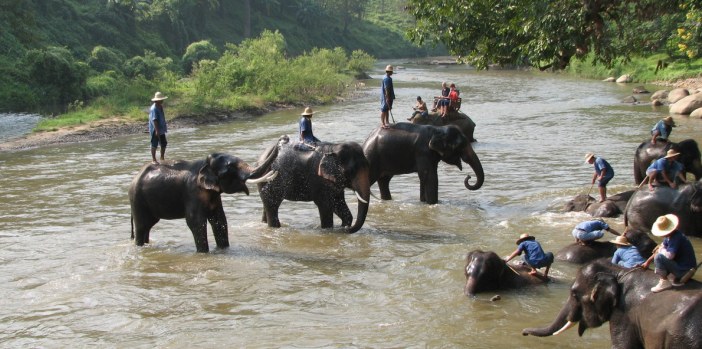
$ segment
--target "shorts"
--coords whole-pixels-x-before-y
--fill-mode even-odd
[[[531,264],[527,261],[526,263],[532,267],[536,269],[537,269],[550,266],[554,261],[554,254],[551,252],[547,252],[544,254],[545,258],[538,262],[533,265]]]
[[[605,177],[598,181],[598,187],[604,187],[610,182],[613,177],[613,176],[609,177]]]
[[[382,103],[380,108],[381,112],[385,113],[392,109],[392,100],[389,104],[386,103]]]
[[[572,236],[577,239],[581,241],[593,241],[602,238],[604,235],[604,230],[596,230],[589,232],[579,229],[575,228],[572,232]]]
[[[166,136],[165,134],[161,134],[157,136],[156,137],[155,133],[151,133],[151,147],[153,148],[157,148],[160,143],[161,147],[161,148],[165,148],[167,145],[167,141]]]

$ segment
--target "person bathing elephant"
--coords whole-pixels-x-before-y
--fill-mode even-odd
[[[594,217],[616,217],[623,213],[626,207],[628,201],[635,191],[634,190],[630,190],[617,194],[608,196],[604,202],[600,202],[588,194],[579,194],[565,204],[563,210],[566,212],[578,211],[579,212],[585,212]]]
[[[464,134],[456,126],[442,126],[418,125],[407,123],[398,123],[385,128],[379,128],[371,132],[363,145],[363,151],[370,164],[370,184],[377,182],[383,200],[392,200],[389,184],[393,176],[402,174],[417,173],[420,181],[420,201],[430,204],[438,203],[438,176],[437,169],[438,163],[442,161],[462,169],[461,159],[469,165],[477,177],[475,184],[469,184],[470,175],[464,181],[465,187],[470,190],[477,190],[483,185],[484,177],[483,169],[480,161]]]
[[[672,149],[680,153],[678,160],[683,166],[683,170],[694,175],[695,180],[699,181],[702,177],[702,154],[696,141],[692,139],[687,139],[678,143],[668,142],[660,142],[653,144],[649,141],[642,142],[637,148],[635,152],[634,165],[634,176],[636,184],[639,185],[646,177],[646,172],[652,161],[659,159],[666,156],[668,150]]]
[[[530,272],[532,268],[525,265],[509,265],[493,251],[473,250],[467,254],[465,259],[464,274],[466,281],[464,288],[464,295],[471,296],[481,292],[510,289],[519,288],[546,283],[549,279],[539,274],[531,275]]]
[[[285,135],[277,147],[268,148],[260,157],[261,161],[276,151],[280,153],[268,168],[279,173],[275,179],[258,186],[264,210],[262,220],[270,227],[281,227],[277,211],[284,200],[297,201],[313,201],[318,207],[322,228],[333,228],[333,214],[341,219],[343,227],[349,227],[348,233],[357,232],[364,224],[368,210],[370,195],[370,184],[368,179],[369,165],[359,144],[354,142],[339,143],[337,144],[321,142],[313,149],[306,146],[301,148],[299,143],[289,143]],[[345,187],[354,190],[359,201],[356,222],[352,225],[353,217],[346,203],[344,196]]]
[[[603,257],[611,258],[617,250],[617,246],[610,241],[600,242],[602,241],[591,241],[585,245],[577,242],[567,245],[559,250],[556,254],[555,259],[575,264],[584,264]],[[626,229],[623,234],[616,238],[623,237],[629,243],[636,248],[644,258],[650,257],[657,243],[645,232],[637,230]]]
[[[658,283],[659,277],[651,271],[639,268],[627,269],[614,265],[608,259],[599,259],[585,266],[579,270],[571,287],[568,298],[558,315],[550,325],[540,328],[524,328],[522,334],[542,337],[559,334],[576,325],[580,336],[589,328],[597,328],[609,321],[612,348],[702,348],[702,331],[698,331],[702,323],[702,284],[693,280],[684,286],[673,291],[658,293],[651,293],[650,289]]]
[[[682,185],[675,189],[668,187],[658,187],[653,191],[643,188],[635,192],[629,201],[624,213],[624,223],[631,230],[640,230],[649,233],[657,217],[671,213],[676,215],[680,220],[679,225],[680,229],[690,236],[702,236],[702,180]]]
[[[218,248],[225,248],[229,246],[227,220],[222,206],[221,193],[231,194],[239,192],[249,193],[246,183],[273,179],[276,175],[266,171],[278,153],[273,151],[258,167],[253,168],[235,156],[217,153],[210,154],[205,160],[193,161],[176,161],[170,164],[149,164],[144,166],[132,181],[128,192],[131,206],[132,238],[139,247],[149,242],[150,229],[161,219],[176,219],[185,218],[194,238],[197,252],[208,252],[207,224],[209,220]]]

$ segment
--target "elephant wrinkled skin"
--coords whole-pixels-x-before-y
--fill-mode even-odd
[[[555,256],[556,260],[577,264],[584,264],[603,257],[611,258],[618,247],[608,241],[592,241],[585,245],[574,243],[567,245],[557,252]],[[639,252],[644,258],[648,258],[651,254],[657,243],[646,233],[639,230],[627,230],[623,233],[627,239],[632,245],[636,246]]]
[[[651,227],[658,217],[670,213],[677,215],[680,220],[678,228],[685,234],[689,236],[702,236],[702,181],[682,185],[675,189],[667,187],[657,187],[652,191],[645,187],[635,192],[629,201],[624,214],[624,222],[630,229],[650,232]]]
[[[612,348],[702,348],[702,333],[699,329],[702,324],[702,284],[691,279],[685,286],[653,294],[649,289],[658,283],[659,277],[652,271],[638,268],[626,269],[612,264],[603,258],[585,266],[579,270],[570,289],[569,297],[559,313],[551,324],[542,328],[527,328],[522,331],[522,335],[545,336],[556,335],[577,324],[580,337],[589,328],[596,328],[609,321],[612,344]]]
[[[580,194],[567,202],[564,206],[564,211],[569,212],[575,211],[587,213],[594,217],[616,217],[623,213],[628,201],[635,191],[631,190],[614,195],[608,196],[604,202],[600,202],[588,194]]]
[[[132,238],[138,246],[148,243],[151,228],[161,219],[177,219],[184,218],[193,235],[198,252],[209,252],[207,236],[207,223],[209,220],[218,248],[225,248],[229,246],[227,223],[221,200],[221,193],[230,194],[240,192],[249,193],[245,181],[257,179],[266,180],[272,176],[264,170],[277,154],[273,154],[257,168],[253,168],[236,157],[226,154],[212,153],[205,160],[195,161],[176,161],[172,163],[148,164],[134,177],[129,189],[132,219]]]
[[[370,133],[363,145],[363,151],[370,164],[370,184],[377,182],[383,200],[392,200],[389,188],[389,183],[393,176],[402,174],[417,173],[420,181],[420,201],[430,204],[438,203],[438,176],[437,169],[438,163],[442,161],[462,169],[461,159],[468,164],[476,174],[476,181],[474,185],[469,183],[470,176],[465,177],[464,186],[470,190],[477,190],[482,186],[484,179],[484,172],[480,161],[464,134],[456,126],[445,126],[417,125],[409,123],[397,123],[385,128],[378,128]]]
[[[530,267],[523,265],[508,264],[495,253],[490,251],[486,252],[479,250],[473,250],[467,254],[465,259],[464,274],[466,281],[464,288],[464,295],[474,295],[480,292],[510,289],[525,287],[530,285],[545,284],[549,279],[540,274],[534,275],[529,275]]]
[[[414,124],[442,126],[453,125],[459,128],[466,137],[470,143],[478,141],[474,137],[474,132],[476,125],[472,119],[467,115],[458,111],[452,111],[447,113],[447,116],[442,118],[438,113],[430,113],[426,118],[418,114],[410,120]]]
[[[277,171],[278,175],[274,180],[259,185],[259,192],[264,208],[262,221],[267,223],[269,227],[280,227],[278,209],[284,200],[297,201],[313,201],[318,207],[322,228],[332,228],[334,213],[341,219],[343,227],[349,227],[348,232],[353,233],[359,230],[364,224],[368,210],[370,195],[370,184],[368,180],[368,163],[359,144],[354,142],[338,143],[321,143],[314,149],[298,143],[288,143],[286,137],[282,137],[279,146],[279,156],[270,166],[273,171]],[[353,217],[346,203],[344,196],[345,187],[354,190],[359,200],[356,221],[352,226]],[[274,149],[270,148],[261,155],[261,159],[267,158]]]
[[[672,143],[659,142],[654,145],[649,141],[642,142],[637,148],[635,152],[634,165],[634,178],[637,185],[641,183],[646,176],[646,171],[651,162],[665,156],[668,146],[681,154],[678,160],[683,166],[685,171],[693,174],[696,180],[702,179],[702,162],[700,150],[696,141],[692,139],[687,139],[677,143]]]

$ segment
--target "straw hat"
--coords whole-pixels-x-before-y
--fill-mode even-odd
[[[386,72],[393,72],[393,66],[391,65],[387,65],[385,69]]]
[[[168,97],[164,95],[160,92],[156,92],[154,98],[153,98],[150,100],[154,102],[157,101],[161,101],[167,99]]]
[[[679,218],[673,214],[668,214],[663,216],[658,217],[654,223],[651,230],[653,235],[658,236],[664,236],[668,235],[674,231],[677,227],[679,222]]]
[[[617,245],[626,246],[631,246],[631,245],[626,237],[622,235],[623,236],[617,236],[614,240],[610,240],[610,242]]]
[[[670,126],[674,127],[676,126],[674,121],[672,117],[671,116],[667,116],[667,117],[663,119],[663,120],[666,125],[670,125]]]
[[[590,152],[591,153],[586,153],[585,158],[585,162],[588,163],[589,163],[589,160],[595,156],[595,154]]]
[[[680,155],[681,154],[672,149],[669,149],[666,154],[665,158],[669,158]]]
[[[306,107],[304,111],[301,115],[304,116],[311,116],[313,113],[312,109],[310,107]]]
[[[518,245],[522,242],[528,240],[535,240],[535,237],[528,235],[530,234],[524,233],[522,234],[521,234],[519,238],[516,242],[517,246]]]

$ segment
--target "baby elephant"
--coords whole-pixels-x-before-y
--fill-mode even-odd
[[[531,267],[524,265],[509,265],[495,253],[491,251],[473,250],[467,254],[465,261],[464,273],[466,280],[464,288],[464,295],[471,296],[481,292],[526,287],[526,286],[546,283],[549,279],[540,274],[530,275]]]

